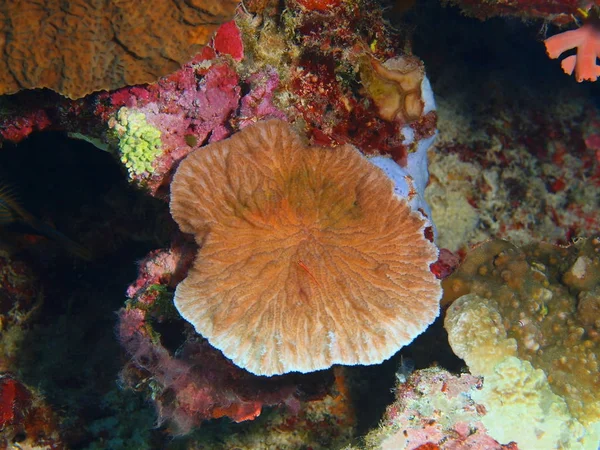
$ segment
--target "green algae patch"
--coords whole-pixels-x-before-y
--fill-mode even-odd
[[[124,107],[118,111],[114,128],[118,137],[118,147],[120,160],[128,170],[130,177],[139,176],[145,174],[150,174],[154,172],[153,164],[156,158],[162,154],[161,131],[147,123],[146,116],[142,113],[133,111],[128,108]]]

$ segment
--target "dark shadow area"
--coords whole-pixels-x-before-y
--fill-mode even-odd
[[[422,369],[437,365],[457,374],[465,367],[463,361],[454,355],[449,345],[446,332],[443,326],[443,317],[439,318],[422,334],[415,339],[411,344],[403,348],[393,357],[379,365],[353,367],[349,367],[350,377],[352,381],[354,407],[357,413],[357,435],[362,436],[377,427],[383,416],[387,407],[395,401],[394,389],[398,381],[396,374],[402,371],[407,375],[414,370]]]
[[[173,226],[166,203],[153,199],[128,185],[125,175],[110,153],[99,150],[87,142],[70,139],[62,133],[42,133],[33,135],[18,145],[5,144],[0,153],[0,176],[4,185],[9,185],[19,205],[37,219],[68,237],[89,251],[89,258],[83,259],[74,255],[59,242],[36,232],[36,227],[16,226],[0,235],[0,244],[8,248],[15,258],[26,261],[40,281],[43,291],[43,302],[23,333],[14,369],[22,381],[40,391],[55,412],[59,414],[67,448],[106,448],[118,427],[103,426],[103,421],[115,421],[116,407],[124,407],[120,414],[139,415],[145,433],[149,433],[154,425],[154,410],[130,393],[120,391],[117,384],[122,362],[122,351],[115,335],[116,311],[124,305],[126,288],[137,276],[137,262],[150,250],[168,244]],[[120,404],[124,398],[137,407],[133,413]]]
[[[451,98],[459,93],[465,95],[465,105],[475,107],[478,114],[499,114],[504,107],[527,109],[545,108],[550,104],[559,103],[569,97],[600,98],[600,86],[596,83],[577,83],[574,77],[566,74],[562,71],[559,60],[552,60],[546,54],[543,39],[565,30],[550,25],[545,30],[543,20],[523,21],[514,17],[496,18],[483,21],[464,16],[456,6],[442,6],[437,0],[418,1],[413,10],[404,16],[389,16],[390,21],[395,27],[402,29],[404,21],[409,21],[412,30],[413,52],[423,60],[435,94],[437,98]]]

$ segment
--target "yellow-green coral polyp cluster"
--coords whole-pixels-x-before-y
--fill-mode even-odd
[[[153,173],[154,169],[153,164],[156,158],[162,154],[161,133],[158,129],[147,123],[145,115],[139,112],[134,112],[123,106],[119,111],[117,115],[117,122],[114,127],[117,132],[119,140],[119,148],[120,160],[127,168],[130,176],[137,176],[147,173]]]

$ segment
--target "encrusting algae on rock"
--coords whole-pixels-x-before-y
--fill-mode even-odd
[[[348,446],[344,450],[494,450],[519,450],[515,444],[504,445],[500,444],[490,436],[480,419],[486,414],[485,408],[473,400],[473,396],[481,387],[481,378],[463,372],[459,377],[439,367],[430,368],[417,370],[406,378],[399,378],[395,389],[396,401],[387,407],[385,415],[379,426],[364,437],[364,446]]]
[[[490,241],[473,250],[456,273],[444,281],[444,304],[450,304],[444,322],[455,354],[464,359],[472,373],[484,377],[483,389],[473,398],[485,406],[488,412],[482,421],[493,437],[502,443],[515,440],[522,449],[544,448],[597,449],[600,428],[600,377],[598,362],[600,353],[600,238],[581,239],[567,248],[546,244],[533,244],[519,248],[505,241]]]

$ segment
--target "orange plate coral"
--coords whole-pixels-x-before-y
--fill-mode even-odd
[[[227,140],[214,143],[191,154],[180,165],[171,186],[171,213],[183,232],[194,234],[201,248],[187,278],[176,288],[175,303],[181,315],[237,365],[259,375],[275,375],[293,371],[308,372],[327,368],[334,364],[377,364],[388,358],[422,332],[437,316],[441,288],[428,266],[437,259],[437,249],[423,236],[424,219],[393,193],[392,182],[353,147],[348,144],[337,148],[305,147],[286,122],[275,120],[260,123],[247,128]]]

